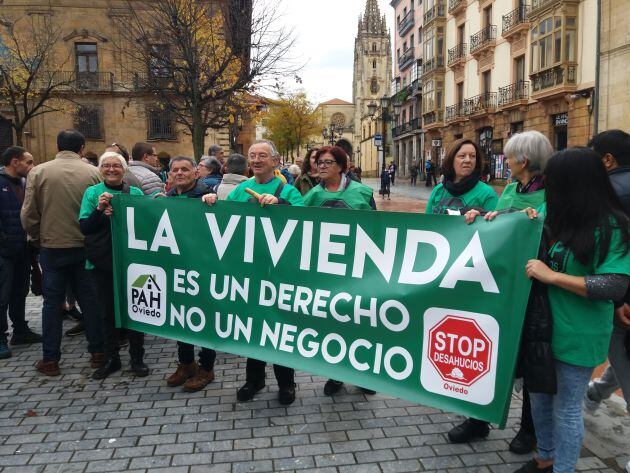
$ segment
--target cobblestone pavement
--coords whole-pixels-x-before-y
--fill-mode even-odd
[[[124,370],[102,382],[92,380],[83,337],[64,338],[61,377],[49,378],[35,373],[33,364],[40,356],[41,346],[14,347],[14,357],[0,362],[0,467],[1,473],[126,471],[133,472],[248,472],[297,471],[327,473],[346,472],[440,472],[495,473],[512,472],[529,457],[512,455],[506,447],[515,433],[520,400],[515,396],[507,430],[493,429],[487,441],[456,445],[447,443],[446,433],[462,417],[383,395],[366,396],[352,386],[347,386],[340,395],[330,398],[322,394],[324,379],[300,371],[297,376],[298,389],[296,403],[286,408],[276,401],[276,387],[272,372],[268,371],[268,386],[250,403],[236,403],[235,392],[244,380],[244,358],[219,353],[216,366],[216,380],[205,390],[191,395],[165,385],[165,379],[175,368],[176,353],[174,341],[148,337],[146,360],[153,372],[147,378],[133,378],[128,369],[128,354],[123,355]],[[607,406],[599,413],[586,419],[594,450],[585,447],[578,471],[618,473],[630,454],[628,415],[611,419],[612,407]],[[28,297],[28,318],[33,328],[40,329],[41,298]],[[620,445],[611,453],[610,444]],[[65,322],[66,330],[73,322]]]

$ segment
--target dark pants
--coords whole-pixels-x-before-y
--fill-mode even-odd
[[[432,185],[436,185],[437,183],[437,181],[435,175],[431,172],[427,172],[426,175],[426,186],[429,187]]]
[[[108,358],[119,358],[119,330],[115,325],[115,313],[114,294],[113,273],[110,271],[105,271],[94,269],[91,272],[94,278],[99,305],[102,309],[103,320],[104,350]],[[142,360],[144,355],[144,333],[129,330],[126,331],[129,342],[129,352],[132,360]]]
[[[253,382],[265,381],[265,372],[266,362],[250,358],[248,358],[246,368],[246,381]],[[275,364],[274,363],[273,367],[278,386],[280,387],[293,386],[294,382],[294,369]]]
[[[418,178],[417,174],[415,175],[412,174],[411,176],[411,180],[410,185],[415,186],[417,181],[417,176]]]
[[[529,434],[533,436],[535,435],[535,429],[533,421],[532,414],[530,398],[526,385],[523,389],[523,399],[521,415],[521,424],[520,429]],[[473,422],[483,424],[488,422],[472,418],[470,418]]]
[[[88,343],[88,352],[93,353],[103,352],[103,330],[101,310],[96,301],[96,293],[93,280],[85,268],[85,252],[83,248],[58,249],[42,248],[40,254],[40,262],[42,269],[43,306],[42,315],[43,357],[45,361],[59,360],[61,356],[60,350],[62,334],[62,308],[65,298],[66,288],[69,284],[78,301],[80,308],[84,315],[86,336]]]
[[[28,329],[28,325],[25,319],[25,302],[29,289],[29,277],[30,261],[26,248],[23,252],[9,256],[0,256],[0,338],[7,338],[8,327],[7,312],[11,321],[14,334],[25,333]]]
[[[393,187],[395,184],[395,174],[391,173],[393,174],[390,174],[390,178],[391,184]]]
[[[199,364],[205,371],[211,371],[214,367],[216,356],[216,351],[208,348],[202,347],[199,352]],[[181,342],[177,342],[178,350],[178,360],[180,364],[189,364],[194,362],[194,345]]]

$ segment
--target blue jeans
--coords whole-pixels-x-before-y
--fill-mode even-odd
[[[538,447],[539,458],[545,460],[554,460],[553,473],[573,473],[581,450],[584,433],[584,427],[582,413],[582,404],[593,369],[574,365],[555,360],[558,389],[555,395],[535,393],[530,393],[533,417]]]
[[[84,316],[86,337],[88,342],[88,352],[93,353],[99,353],[104,351],[103,342],[103,327],[102,314],[96,298],[94,282],[89,272],[85,270],[85,252],[83,248],[60,249],[42,248],[40,254],[40,264],[42,268],[42,282],[43,298],[42,321],[43,357],[45,361],[59,361],[61,356],[62,320],[62,307],[65,300],[66,288],[70,286],[77,299]]]
[[[25,333],[29,329],[25,317],[25,302],[29,289],[30,264],[28,252],[24,248],[24,251],[8,256],[0,256],[0,338],[7,338],[8,325],[7,314],[11,320],[14,334]]]

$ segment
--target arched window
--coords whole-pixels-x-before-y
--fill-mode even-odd
[[[346,124],[346,119],[343,113],[337,112],[332,115],[331,119],[331,123],[337,126],[337,127],[344,128]]]
[[[377,69],[376,68],[377,63],[376,60],[373,60],[373,69]]]
[[[374,43],[372,45],[372,51],[376,52],[377,50],[377,45],[378,44]]]

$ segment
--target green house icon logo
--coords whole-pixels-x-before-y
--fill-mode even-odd
[[[165,270],[161,267],[139,264],[129,264],[127,272],[127,300],[128,314],[131,319],[135,321],[152,325],[159,326],[163,325],[166,320],[167,306],[167,290],[168,286]]]
[[[141,275],[137,277],[131,286],[137,289],[141,289],[149,291],[162,291],[156,281],[156,275],[146,274],[145,275]]]

